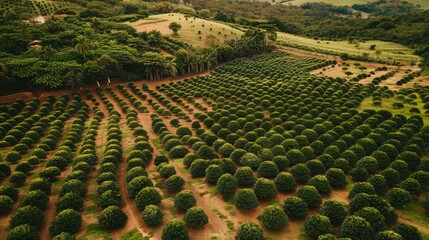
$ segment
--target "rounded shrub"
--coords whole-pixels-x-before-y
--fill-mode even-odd
[[[227,174],[223,174],[218,180],[216,186],[217,191],[221,194],[224,195],[231,195],[235,193],[237,186],[237,179],[233,176],[231,174],[225,173]]]
[[[343,170],[336,168],[331,168],[327,171],[326,175],[326,179],[327,178],[331,186],[335,188],[341,188],[345,187],[348,183],[346,179],[346,176]]]
[[[202,208],[198,207],[192,207],[187,210],[185,215],[184,215],[183,219],[187,226],[188,227],[192,228],[193,227],[199,228],[204,226],[204,225],[208,224],[208,217]]]
[[[185,184],[185,182],[183,178],[177,175],[172,175],[174,176],[170,176],[164,183],[164,187],[169,191],[172,192],[176,192],[180,191]]]
[[[247,166],[254,170],[258,169],[258,168],[262,161],[260,160],[258,156],[257,156],[253,153],[247,153],[243,155],[240,160],[240,164],[243,166]]]
[[[162,166],[159,171],[161,177],[166,179],[167,178],[176,174],[176,171],[174,167],[170,165],[166,164]]]
[[[58,202],[56,202],[56,209],[57,213],[61,212],[64,210],[68,209],[72,209],[79,212],[82,210],[84,202],[84,199],[75,193],[71,192],[69,192],[60,198]]]
[[[382,231],[386,226],[385,217],[376,209],[372,207],[365,207],[360,210],[353,215],[360,217],[364,219],[370,224],[372,228],[375,232]]]
[[[180,220],[173,219],[173,220],[168,221],[165,225],[162,231],[162,240],[190,240],[190,239],[186,225],[184,221]]]
[[[375,236],[374,231],[371,226],[364,218],[356,216],[348,216],[344,221],[341,226],[340,231],[340,237],[361,240],[374,239]]]
[[[330,222],[328,217],[318,214],[311,216],[306,219],[304,225],[304,227],[306,234],[312,238],[317,238],[322,235],[326,234],[330,234],[334,233],[334,230],[332,225]]]
[[[195,159],[190,166],[190,173],[193,178],[195,178],[204,177],[206,173],[206,169],[207,169],[209,165],[209,161],[207,160],[199,159]]]
[[[5,160],[10,163],[16,163],[20,160],[22,159],[22,155],[18,152],[16,151],[12,151],[10,152],[6,155],[6,156]]]
[[[375,240],[401,240],[403,239],[400,234],[396,233],[393,231],[389,230],[385,230],[385,231],[378,232],[375,237]]]
[[[308,215],[309,211],[307,203],[302,199],[301,198],[292,196],[293,197],[289,197],[284,201],[283,208],[284,212],[291,218],[297,219],[301,219],[306,217]]]
[[[10,230],[7,235],[6,240],[36,240],[40,239],[38,231],[33,227],[32,226],[27,224],[23,224],[15,227]]]
[[[159,207],[155,205],[149,205],[143,210],[142,215],[143,219],[146,225],[151,226],[151,227],[156,226],[162,223],[164,215]]]
[[[206,170],[206,175],[205,182],[211,184],[216,184],[218,180],[224,173],[221,167],[217,165],[210,165]]]
[[[183,190],[177,194],[174,199],[174,206],[180,210],[185,211],[192,207],[196,204],[196,200],[192,192],[188,190]]]
[[[108,190],[99,195],[97,202],[98,206],[103,209],[108,207],[111,206],[118,206],[118,207],[122,206],[123,202],[122,196],[121,195],[118,191]]]
[[[322,199],[321,196],[318,191],[314,186],[313,186],[306,185],[299,188],[296,194],[296,196],[304,200],[307,204],[309,208],[313,208],[317,207],[322,203]]]
[[[270,180],[265,178],[259,178],[256,182],[254,188],[254,192],[257,198],[261,200],[268,200],[274,198],[277,194],[277,190],[273,181]]]
[[[375,174],[368,179],[368,181],[373,187],[377,195],[384,195],[388,190],[388,185],[386,180],[383,175],[379,174]]]
[[[9,180],[12,183],[18,185],[23,185],[25,183],[27,176],[25,173],[17,171],[16,171],[10,175]]]
[[[140,211],[143,211],[147,205],[159,205],[161,202],[161,197],[158,191],[153,187],[146,187],[139,191],[135,198],[135,201],[136,205]]]
[[[261,163],[258,169],[258,172],[261,177],[266,178],[272,178],[276,177],[279,173],[279,170],[277,166],[274,162],[270,161],[265,161]]]
[[[32,181],[29,187],[30,192],[31,191],[35,190],[39,190],[43,192],[47,195],[49,195],[51,191],[51,183],[45,179],[39,178],[37,178]]]
[[[33,206],[43,210],[46,209],[47,206],[49,201],[49,197],[43,192],[40,190],[32,190],[34,191],[29,191],[23,198],[21,202],[21,206]]]
[[[256,181],[256,177],[255,177],[251,168],[249,167],[240,167],[242,168],[238,168],[234,175],[234,176],[237,180],[237,184],[242,187],[249,186],[253,185]]]
[[[76,233],[80,230],[82,223],[82,217],[80,213],[74,210],[70,209],[66,209],[55,216],[55,217],[52,221],[49,227],[49,231],[51,235],[51,236],[55,236],[64,232],[72,234]]]
[[[129,182],[127,186],[127,190],[128,194],[131,199],[134,199],[136,196],[143,188],[148,187],[152,187],[153,185],[152,181],[147,177],[145,176],[140,176],[134,178]]]
[[[390,189],[387,194],[388,200],[391,205],[395,207],[399,207],[403,206],[408,203],[412,201],[412,197],[410,193],[408,191],[401,188],[399,188],[395,187],[395,188]]]
[[[278,174],[274,181],[275,184],[277,188],[280,192],[284,192],[284,193],[293,191],[297,185],[297,184],[292,174],[286,172],[282,172]]]
[[[73,192],[82,197],[84,197],[85,196],[87,192],[87,188],[86,184],[79,180],[73,179],[72,179],[63,184],[63,185],[59,193],[60,196],[64,196],[66,193]]]
[[[288,222],[288,217],[284,212],[284,211],[276,206],[267,206],[259,217],[259,218],[261,222],[265,228],[270,230],[277,231],[283,228]]]
[[[36,207],[32,206],[25,206],[17,209],[13,214],[10,220],[10,227],[12,228],[16,227],[20,225],[27,224],[37,229],[39,229],[42,227],[44,218],[44,214],[42,210]]]
[[[306,183],[309,181],[310,177],[310,171],[306,165],[304,164],[297,164],[290,169],[290,173],[294,176],[295,180],[301,183]]]
[[[351,199],[355,196],[360,193],[365,193],[370,195],[375,194],[376,194],[374,187],[369,183],[367,182],[362,182],[360,183],[356,183],[349,192],[349,198]]]
[[[13,201],[11,198],[5,195],[0,195],[0,215],[4,215],[10,213],[11,210],[14,202]]]
[[[320,214],[325,216],[329,218],[329,220],[333,225],[337,225],[341,224],[346,217],[347,216],[347,212],[344,206],[340,202],[333,200],[328,200],[326,201],[325,201],[321,209],[320,210]]]
[[[262,229],[258,226],[258,224],[251,222],[244,222],[242,223],[241,223],[237,231],[237,233],[235,237],[235,240],[265,240],[266,238],[264,237]]]
[[[401,223],[393,227],[393,231],[397,233],[401,236],[403,240],[419,240],[423,239],[418,229],[415,227],[411,225],[405,223]]]
[[[101,212],[101,213],[98,217],[98,221],[101,227],[105,229],[113,230],[123,228],[127,222],[128,218],[126,214],[117,206],[109,206]]]
[[[247,210],[252,209],[258,206],[260,204],[259,203],[255,194],[253,190],[249,189],[240,189],[237,193],[235,197],[235,206],[240,210]]]
[[[330,183],[326,177],[322,175],[318,175],[316,176],[315,176],[308,181],[308,185],[314,186],[318,191],[321,194],[330,194],[332,190],[330,184]]]

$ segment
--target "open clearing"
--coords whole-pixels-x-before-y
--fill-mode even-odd
[[[277,41],[281,43],[283,42],[288,45],[298,46],[302,46],[314,49],[315,50],[329,51],[337,53],[346,53],[350,55],[360,55],[367,53],[372,58],[377,59],[381,59],[384,61],[398,61],[407,64],[411,62],[418,62],[420,58],[413,54],[413,50],[402,45],[394,43],[375,40],[370,41],[349,43],[348,41],[337,41],[317,40],[290,34],[279,32]],[[371,45],[376,45],[375,50],[369,50]],[[377,56],[376,50],[380,50],[382,52]]]
[[[140,32],[146,31],[157,30],[163,34],[169,36],[197,47],[209,47],[219,42],[223,43],[225,41],[240,37],[244,33],[227,25],[220,23],[192,17],[185,17],[185,15],[177,13],[172,13],[168,14],[153,15],[145,19],[134,22],[128,23]],[[169,28],[170,22],[176,22],[183,26],[179,31],[175,36]]]

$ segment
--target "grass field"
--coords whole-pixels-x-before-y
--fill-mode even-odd
[[[140,21],[129,23],[129,24],[137,29],[137,31],[148,31],[156,29],[164,35],[167,35],[190,44],[197,47],[208,47],[219,42],[222,42],[236,38],[242,35],[242,32],[224,24],[191,17],[187,18],[182,14],[175,13],[173,14],[166,14],[154,15]],[[174,35],[168,27],[171,22],[176,22],[182,25],[181,31],[180,29],[177,35]]]
[[[348,6],[355,4],[364,4],[372,1],[362,0],[293,0],[289,2],[284,2],[284,4],[300,5],[304,3],[311,2],[323,2],[335,5],[350,5]],[[425,8],[429,8],[429,1],[425,0],[409,0],[407,1],[415,4],[419,4],[423,7]],[[271,0],[267,0],[269,1]]]
[[[368,52],[370,58],[378,59],[377,58],[390,61],[398,61],[406,63],[410,63],[412,61],[418,61],[419,57],[413,54],[413,50],[404,46],[400,44],[394,43],[375,40],[362,42],[352,43],[347,42],[349,41],[334,41],[316,40],[308,38],[285,33],[278,32],[278,41],[283,42],[287,44],[302,46],[310,48],[317,50],[329,51],[337,53],[347,53],[350,55],[361,55]],[[376,50],[370,50],[370,45],[376,45]],[[381,51],[380,55],[375,54],[377,49]]]

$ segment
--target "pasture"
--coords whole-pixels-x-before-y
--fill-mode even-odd
[[[357,231],[368,239],[374,239],[375,233],[383,234],[384,227],[402,236],[412,234],[427,239],[429,219],[423,215],[429,185],[429,174],[427,154],[429,134],[427,133],[429,94],[428,87],[409,88],[393,91],[381,86],[365,85],[343,79],[312,75],[312,71],[337,64],[334,60],[326,60],[276,52],[255,58],[227,64],[208,74],[177,80],[146,81],[85,89],[81,92],[50,92],[51,96],[27,101],[19,100],[0,107],[0,202],[0,239],[50,239],[56,236],[75,236],[79,239],[186,239],[234,239],[247,239],[249,233],[255,240],[270,239],[309,239],[338,232],[343,237],[355,237],[355,219],[363,223],[365,231]],[[373,215],[382,220],[377,222],[369,221]]]
[[[135,22],[127,23],[132,26],[137,29],[136,30],[141,32],[145,31],[158,30],[163,34],[192,45],[196,47],[203,47],[201,48],[209,47],[217,43],[222,43],[225,41],[240,37],[244,33],[227,25],[220,23],[192,17],[186,17],[185,15],[177,13],[172,13],[170,14],[166,14],[154,15],[142,20]],[[168,28],[171,22],[177,22],[183,27],[179,30],[177,35],[174,35],[172,31]]]

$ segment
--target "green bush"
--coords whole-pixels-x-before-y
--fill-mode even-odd
[[[129,183],[135,178],[138,177],[142,176],[147,177],[148,175],[147,171],[144,168],[140,167],[134,167],[128,171],[125,177],[126,182]]]
[[[162,223],[164,215],[159,207],[155,205],[148,205],[143,211],[142,213],[143,219],[146,225],[151,226],[151,227],[156,226]]]
[[[185,155],[189,153],[189,151],[186,147],[182,146],[174,146],[169,152],[169,157],[172,158],[181,158],[185,157]]]
[[[142,211],[149,205],[159,205],[161,202],[161,196],[157,190],[153,187],[146,187],[141,190],[138,193],[135,198],[135,201],[136,205],[140,211]]]
[[[59,213],[52,221],[49,227],[49,231],[52,237],[64,232],[72,234],[76,233],[80,230],[82,223],[82,217],[80,213],[75,211],[76,210],[68,209]]]
[[[352,178],[353,181],[358,182],[362,182],[367,180],[369,176],[368,172],[365,168],[361,167],[355,167],[357,168],[353,168],[350,174]]]
[[[23,224],[13,228],[9,231],[7,236],[6,239],[7,240],[38,240],[39,238],[39,232],[33,227],[27,224]]]
[[[258,169],[258,168],[262,161],[260,160],[258,156],[257,156],[253,153],[247,153],[243,155],[240,160],[240,164],[243,166],[247,166],[254,170]]]
[[[401,182],[398,186],[403,189],[407,191],[411,194],[417,196],[419,196],[421,193],[422,189],[420,183],[416,180],[412,178],[409,178]]]
[[[403,239],[400,234],[396,233],[393,231],[389,230],[385,230],[385,231],[378,232],[375,237],[375,240],[401,240]]]
[[[157,166],[162,163],[167,163],[169,162],[169,158],[168,160],[167,156],[163,155],[157,155],[154,160],[154,164]]]
[[[84,197],[85,196],[87,192],[87,188],[86,184],[81,181],[74,179],[72,179],[63,184],[63,185],[59,193],[60,196],[64,196],[66,193],[73,192],[77,194],[82,197]]]
[[[32,181],[29,187],[30,192],[31,191],[35,190],[39,190],[43,192],[47,195],[49,195],[51,191],[51,183],[45,179],[39,178],[37,178]]]
[[[244,222],[242,223],[241,223],[237,231],[237,233],[235,237],[235,240],[265,240],[266,238],[264,237],[262,229],[258,226],[258,224],[251,222]]]
[[[15,171],[24,172],[22,173],[27,173],[31,171],[32,170],[32,166],[26,161],[21,161],[23,162],[18,163],[15,168]]]
[[[320,214],[325,216],[329,218],[330,222],[334,225],[338,225],[341,224],[346,217],[347,215],[347,211],[346,211],[344,206],[340,202],[333,200],[329,200],[325,201],[321,209],[320,210]]]
[[[283,208],[284,212],[291,218],[297,219],[301,219],[306,217],[308,215],[309,211],[307,203],[302,199],[301,198],[292,196],[293,197],[289,197],[284,201]]]
[[[27,224],[37,229],[40,229],[43,225],[44,218],[44,214],[42,210],[36,207],[32,206],[25,206],[17,209],[13,214],[10,220],[10,227],[12,228],[16,227],[20,225]]]
[[[169,190],[167,191],[173,192],[177,192],[182,189],[182,188],[185,184],[185,182],[182,177],[181,177],[177,175],[172,175],[174,176],[170,176],[166,181],[165,180],[164,187]]]
[[[76,239],[75,236],[68,234],[70,233],[63,232],[62,233],[54,237],[53,236],[53,240],[74,240]]]
[[[421,234],[417,228],[411,225],[405,223],[401,223],[393,227],[393,231],[401,235],[402,239],[405,240],[419,240],[423,239],[421,235]]]
[[[348,183],[346,179],[346,176],[342,169],[335,168],[331,168],[327,171],[326,175],[326,179],[327,178],[331,186],[334,187],[342,188],[346,186]]]
[[[274,182],[268,179],[263,178],[259,178],[256,182],[254,188],[254,192],[257,198],[261,200],[268,200],[274,198],[277,194],[277,190],[275,186]]]
[[[375,194],[376,194],[374,187],[369,183],[367,182],[362,182],[360,183],[356,183],[349,192],[349,198],[351,199],[355,196],[360,193],[365,193],[370,195]]]
[[[162,240],[190,240],[187,228],[186,229],[186,224],[182,220],[178,220],[174,219],[167,222],[162,231]]]
[[[58,202],[56,202],[56,209],[57,213],[61,212],[64,210],[68,209],[72,209],[79,212],[82,210],[84,202],[84,199],[75,193],[71,192],[69,192],[60,198]]]
[[[330,183],[326,177],[322,175],[318,175],[316,176],[315,176],[308,181],[308,185],[314,186],[318,191],[321,194],[330,194],[332,190],[330,184]]]
[[[296,196],[304,200],[307,204],[309,208],[315,208],[319,206],[322,202],[322,200],[321,196],[317,190],[314,186],[313,186],[306,185],[299,188],[296,194]]]
[[[108,190],[100,194],[100,195],[97,200],[97,203],[99,207],[103,209],[108,207],[111,206],[118,206],[118,207],[122,206],[123,202],[122,196],[121,195],[118,191]]]
[[[260,220],[264,227],[270,230],[277,231],[283,228],[288,222],[288,216],[284,213],[282,209],[281,209],[276,206],[267,206],[259,217]]]
[[[230,174],[226,173],[227,174],[223,174],[218,180],[217,185],[216,183],[216,188],[219,193],[223,195],[231,195],[235,193],[237,186],[237,179]]]
[[[210,165],[206,170],[206,175],[205,182],[211,184],[216,184],[218,180],[224,173],[221,167],[217,165]]]
[[[359,240],[363,240],[374,239],[375,235],[374,231],[371,226],[364,218],[356,216],[348,216],[344,221],[341,226],[340,231],[340,237],[347,238],[349,238]]]
[[[16,201],[18,198],[19,190],[13,187],[9,186],[0,186],[0,195],[4,195],[9,197],[10,198],[14,201]]]
[[[261,163],[258,169],[258,172],[261,177],[266,178],[272,178],[276,177],[279,173],[279,170],[277,166],[274,162],[270,161],[265,161]]]
[[[192,135],[192,131],[188,128],[184,126],[179,126],[181,127],[178,127],[176,131],[176,135],[180,138],[186,135]]]
[[[291,192],[294,190],[297,185],[297,184],[292,174],[286,172],[282,172],[278,174],[274,181],[275,184],[277,188],[280,192],[285,192],[283,193]]]
[[[176,195],[174,199],[174,206],[180,210],[185,211],[192,207],[196,204],[196,200],[192,192],[188,190],[183,190],[177,194]]]
[[[152,181],[147,177],[145,176],[141,176],[133,178],[127,185],[127,190],[128,194],[131,199],[134,199],[139,192],[146,187],[152,187],[153,185]]]
[[[12,183],[18,185],[23,185],[25,183],[27,176],[25,173],[17,171],[16,171],[10,175],[9,180]]]
[[[290,169],[290,173],[294,176],[295,180],[301,183],[306,183],[309,181],[310,177],[310,171],[306,165],[304,164],[297,164]]]
[[[247,186],[251,186],[256,182],[256,178],[253,173],[252,169],[249,167],[240,167],[242,168],[238,168],[234,175],[234,176],[237,180],[237,182],[238,186],[243,187]]]
[[[390,189],[387,194],[388,200],[391,205],[395,207],[401,207],[408,203],[412,201],[412,197],[410,193],[408,191],[401,188],[399,188],[395,187],[395,188]]]
[[[117,206],[109,206],[101,212],[101,213],[98,217],[98,221],[101,227],[105,229],[113,230],[123,228],[127,222],[128,218],[126,214]]]
[[[44,169],[39,172],[39,176],[42,178],[45,178],[52,181],[53,180],[60,175],[61,171],[58,167],[54,166],[50,167],[48,167]]]
[[[176,171],[174,167],[170,165],[166,164],[164,166],[163,165],[159,171],[161,177],[165,179],[176,174]]]
[[[199,159],[195,159],[190,166],[190,173],[193,178],[195,178],[204,177],[206,173],[206,169],[207,169],[209,165],[209,161],[207,160]]]
[[[199,228],[202,227],[208,223],[208,217],[202,208],[198,207],[192,207],[187,210],[185,215],[184,215],[183,219],[188,227],[192,228],[193,227]]]
[[[371,225],[372,229],[376,232],[381,231],[386,228],[386,226],[385,217],[376,209],[372,207],[365,207],[360,210],[353,215],[360,217],[364,219]]]
[[[253,190],[249,189],[239,189],[235,197],[235,206],[240,210],[247,210],[255,208],[259,205],[259,203],[255,194]]]
[[[21,202],[21,206],[33,206],[38,208],[42,210],[46,209],[47,206],[49,201],[49,197],[43,192],[39,190],[32,190],[34,191],[29,191],[23,198]]]
[[[0,195],[0,217],[1,215],[5,215],[9,213],[10,213],[11,210],[14,202],[13,201],[11,198],[5,195]]]
[[[334,230],[332,225],[330,222],[328,217],[318,214],[309,217],[305,220],[304,227],[306,234],[312,238],[316,238],[322,235],[326,234],[330,234],[334,233]]]
[[[301,164],[306,162],[306,159],[304,155],[300,150],[296,149],[290,149],[286,154],[286,158],[288,159],[291,166],[295,166],[297,164]]]
[[[324,174],[326,171],[326,169],[323,163],[319,160],[311,160],[307,162],[306,165],[310,171],[312,175]]]
[[[7,154],[9,155],[7,155],[5,160],[10,163],[17,163],[20,159],[21,161],[22,157],[20,153],[15,151],[12,151]]]
[[[373,186],[375,191],[377,195],[384,195],[388,190],[388,185],[383,175],[379,174],[375,174],[368,179],[368,182]]]

